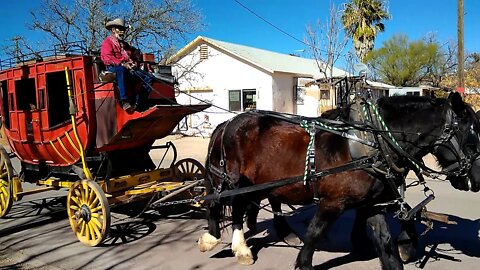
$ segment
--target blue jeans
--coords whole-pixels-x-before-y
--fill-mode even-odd
[[[135,79],[139,78],[142,83],[142,85],[139,93],[137,93],[136,98],[136,103],[138,104],[148,98],[149,93],[150,93],[152,88],[152,84],[155,78],[152,74],[144,70],[138,69],[132,69],[133,70],[130,70],[131,75],[136,78]]]
[[[117,84],[119,91],[120,100],[125,101],[129,100],[128,90],[127,86],[136,79],[140,79],[142,85],[139,93],[137,93],[135,98],[137,103],[143,99],[146,99],[151,90],[151,86],[155,77],[150,73],[146,71],[138,69],[136,70],[130,70],[122,66],[108,66],[107,70],[116,73],[116,78]]]
[[[117,84],[119,91],[120,100],[125,101],[126,101],[130,98],[128,96],[127,81],[129,81],[130,72],[125,67],[121,66],[109,66],[108,65],[107,70],[116,74],[116,78]]]

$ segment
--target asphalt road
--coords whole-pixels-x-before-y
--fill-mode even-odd
[[[15,204],[7,218],[0,220],[0,269],[182,269],[263,269],[293,269],[293,264],[300,246],[290,246],[278,240],[272,232],[271,214],[262,210],[259,217],[258,231],[255,235],[247,231],[248,243],[252,248],[256,261],[252,266],[238,266],[229,246],[231,239],[230,229],[225,230],[221,245],[212,251],[205,253],[199,253],[196,243],[199,236],[204,233],[206,226],[203,212],[181,207],[151,211],[137,218],[123,214],[126,209],[118,209],[112,213],[112,225],[109,237],[102,246],[93,248],[85,246],[78,241],[71,230],[62,201],[67,192],[57,191],[27,197]],[[448,214],[458,225],[449,225],[435,222],[433,228],[421,237],[416,261],[406,265],[404,269],[479,269],[480,257],[480,194],[456,191],[446,182],[435,180],[428,180],[428,185],[434,190],[437,198],[427,206],[432,211]],[[342,216],[331,229],[326,237],[318,246],[314,256],[315,269],[380,269],[378,258],[359,260],[350,255],[351,248],[349,236],[355,212],[349,211]],[[178,148],[179,158],[191,157],[203,162],[205,158],[208,139],[196,138],[182,138],[170,136],[162,141],[172,140]],[[302,213],[286,218],[300,237],[304,234],[308,222],[314,211],[314,207],[308,205]],[[407,200],[413,204],[422,200],[424,196],[421,188],[413,188],[407,192]],[[398,232],[398,226],[394,219],[389,219],[394,234]],[[417,228],[422,233],[426,226],[419,224]],[[161,152],[154,156],[160,158]]]

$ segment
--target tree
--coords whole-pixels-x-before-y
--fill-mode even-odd
[[[363,62],[368,52],[370,52],[374,47],[374,42],[378,32],[384,32],[385,27],[382,21],[390,18],[390,16],[383,1],[377,0],[352,0],[352,2],[345,4],[345,8],[341,17],[344,28],[348,36],[352,39],[355,49],[357,57]]]
[[[186,38],[186,34],[195,32],[202,27],[202,16],[190,0],[164,0],[160,1],[148,0],[74,0],[70,1],[60,0],[43,0],[40,10],[31,11],[32,21],[30,27],[34,30],[38,30],[44,32],[52,44],[59,44],[62,49],[68,48],[70,42],[79,41],[85,41],[85,50],[99,50],[102,41],[108,34],[104,26],[107,21],[117,17],[124,18],[130,26],[125,38],[135,46],[147,52],[160,51],[160,58],[164,60],[174,51],[174,44]]]
[[[406,36],[402,35],[397,35],[384,42],[382,48],[370,52],[366,59],[367,63],[380,79],[386,83],[398,86],[418,86],[420,82],[425,83],[434,84],[436,76],[441,76],[444,72],[443,67],[445,67],[446,59],[444,53],[441,51],[438,43],[434,41],[427,41],[423,40],[410,42]]]
[[[306,30],[307,34],[306,42],[310,45],[309,49],[313,57],[316,61],[319,72],[323,75],[325,79],[332,78],[334,65],[341,56],[344,49],[348,41],[347,39],[340,34],[342,29],[338,19],[340,11],[331,3],[329,20],[323,26],[318,20],[315,27],[309,25]]]
[[[472,53],[467,55],[464,66],[465,66],[465,87],[471,91],[476,93],[480,93],[480,53]],[[441,81],[441,86],[448,88],[455,89],[457,85],[457,76],[453,69],[443,77]]]

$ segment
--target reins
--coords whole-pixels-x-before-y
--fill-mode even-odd
[[[447,106],[446,118],[442,134],[433,143],[426,146],[434,148],[442,146],[453,152],[457,160],[458,166],[453,164],[441,171],[437,171],[425,165],[423,161],[419,161],[403,149],[393,135],[397,133],[418,135],[418,133],[412,133],[401,131],[390,131],[379,111],[375,104],[364,100],[362,113],[370,121],[360,122],[341,121],[322,118],[315,118],[305,117],[289,114],[255,110],[247,113],[258,114],[275,118],[291,123],[300,125],[309,134],[309,142],[306,150],[304,174],[297,176],[251,186],[231,189],[234,185],[229,177],[225,162],[226,157],[223,140],[227,126],[234,118],[230,119],[214,136],[213,143],[220,139],[221,145],[220,161],[218,167],[212,164],[210,158],[211,152],[208,153],[210,172],[222,180],[213,193],[199,199],[202,200],[219,200],[227,197],[268,190],[292,184],[302,182],[308,191],[312,185],[315,202],[319,201],[317,180],[325,176],[342,172],[361,169],[372,170],[385,176],[387,184],[395,194],[395,199],[389,202],[375,205],[378,206],[392,204],[397,204],[401,207],[396,216],[402,218],[411,218],[414,213],[405,207],[404,194],[405,182],[399,189],[394,181],[405,172],[405,168],[398,168],[391,158],[390,150],[396,153],[399,158],[407,161],[406,166],[414,171],[419,179],[418,183],[425,186],[426,199],[419,204],[423,206],[435,198],[433,192],[427,187],[423,175],[436,178],[440,175],[455,176],[463,174],[469,168],[467,164],[471,164],[478,158],[478,154],[472,158],[465,155],[455,137],[455,131],[458,127],[458,122],[451,108]],[[355,159],[341,166],[317,172],[315,165],[315,136],[320,130],[335,134],[345,138],[377,149],[377,155]],[[348,133],[349,130],[359,130],[373,134],[374,141],[361,138],[353,134]],[[229,189],[222,190],[226,187],[225,183],[228,184]],[[454,149],[447,144],[452,143]],[[417,206],[413,209],[417,210]]]

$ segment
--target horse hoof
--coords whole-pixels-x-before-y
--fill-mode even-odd
[[[289,234],[283,238],[283,241],[290,246],[297,246],[302,245],[302,241],[296,234],[292,233]]]
[[[213,249],[220,243],[221,239],[218,239],[208,233],[204,233],[199,239],[198,242],[198,246],[200,251],[203,252],[209,251]]]
[[[242,245],[238,247],[235,253],[235,257],[237,258],[237,262],[242,265],[252,265],[254,262],[252,253],[250,249],[246,245]]]
[[[416,249],[410,246],[411,247],[406,246],[398,245],[399,255],[402,262],[403,263],[405,264],[411,262],[415,255],[416,251]]]

